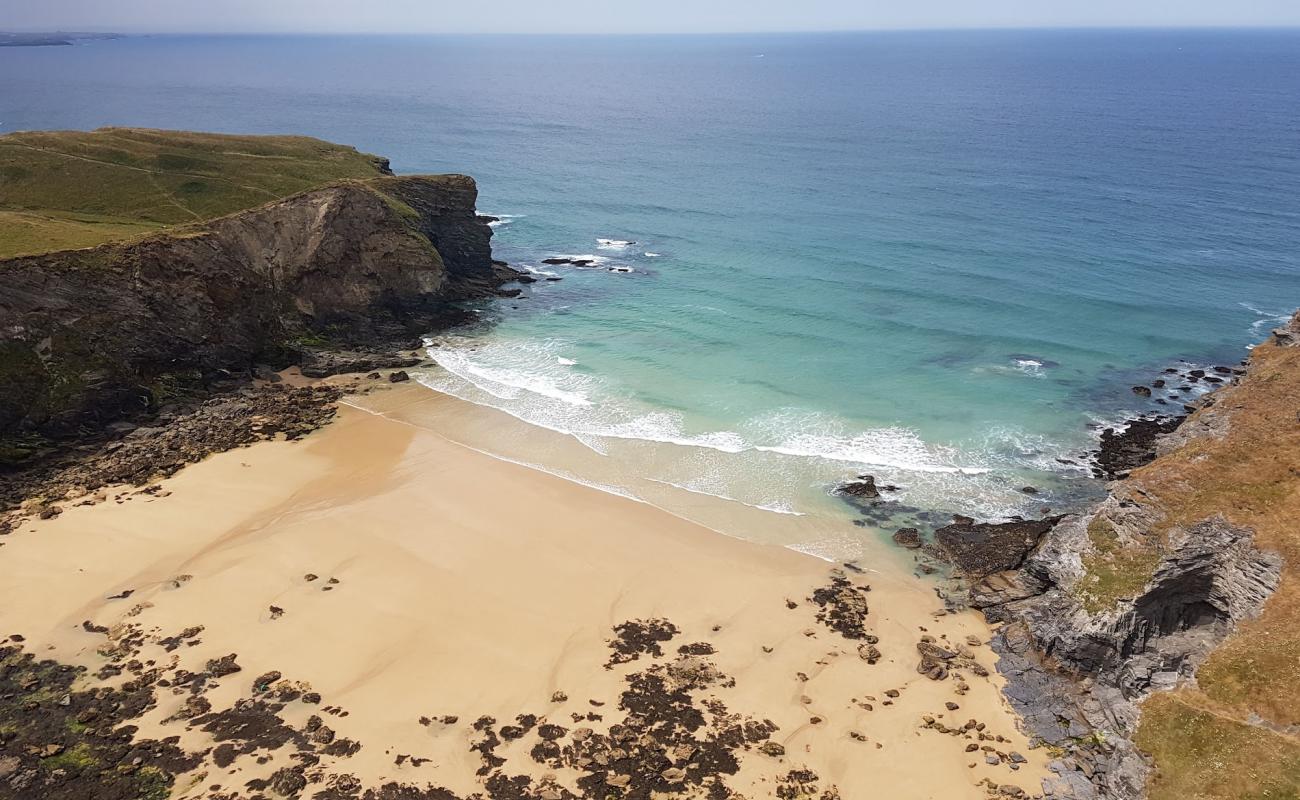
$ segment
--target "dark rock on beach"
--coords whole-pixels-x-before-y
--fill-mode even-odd
[[[386,369],[402,369],[416,366],[421,363],[421,359],[413,356],[375,352],[363,352],[340,350],[320,350],[311,349],[303,351],[300,360],[300,370],[303,375],[310,378],[323,378],[339,374],[364,373]]]
[[[871,587],[856,584],[848,579],[841,571],[835,569],[830,585],[815,590],[810,599],[817,607],[816,619],[828,628],[847,639],[854,640],[868,639],[869,635],[866,630],[866,622],[869,611],[866,596]]]
[[[900,546],[909,549],[919,549],[925,543],[916,527],[904,527],[896,531],[893,535],[893,541]]]
[[[1038,520],[1026,520],[996,523],[977,523],[967,517],[935,530],[936,543],[945,556],[965,575],[972,578],[983,578],[993,574],[1018,569],[1044,536],[1061,520],[1062,516],[1053,516]]]
[[[272,438],[298,439],[326,424],[336,415],[335,403],[342,393],[337,387],[288,387],[280,383],[242,390],[169,412],[166,419],[133,429],[119,437],[105,436],[86,441],[73,449],[60,449],[31,459],[0,474],[0,534],[26,516],[44,514],[47,506],[22,506],[28,497],[58,498],[79,496],[116,484],[142,486],[171,474],[214,453]]]
[[[1098,449],[1093,458],[1092,472],[1095,477],[1108,480],[1113,480],[1126,476],[1130,471],[1151,462],[1156,456],[1156,444],[1159,438],[1176,430],[1186,416],[1161,416],[1133,419],[1122,428],[1107,428],[1102,432]]]
[[[91,797],[106,800],[130,800],[169,796],[174,775],[195,768],[201,757],[185,754],[172,739],[161,741],[134,738],[135,727],[126,724],[153,706],[153,689],[133,681],[117,689],[82,690],[76,685],[85,670],[49,661],[41,661],[13,646],[0,647],[0,797],[51,800],[83,800]]]
[[[860,499],[874,499],[880,497],[880,492],[876,484],[874,476],[868,475],[859,475],[856,481],[847,482],[836,489],[837,494]]]

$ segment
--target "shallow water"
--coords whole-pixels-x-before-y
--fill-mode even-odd
[[[479,179],[482,212],[503,215],[495,226],[497,255],[564,279],[533,283],[518,300],[483,306],[484,330],[437,337],[432,354],[447,370],[422,377],[431,386],[572,435],[638,477],[788,513],[821,510],[828,485],[863,471],[900,486],[904,503],[993,517],[1075,501],[1096,488],[1081,471],[1060,462],[1091,442],[1088,423],[1155,407],[1128,390],[1173,362],[1235,363],[1267,328],[1300,302],[1300,31],[1061,31],[695,37],[153,37],[71,47],[0,49],[0,130],[124,125],[313,134],[390,156],[398,172],[460,171]],[[587,268],[542,265],[551,256],[595,257]],[[1018,490],[1028,483],[1046,490],[1032,499]]]

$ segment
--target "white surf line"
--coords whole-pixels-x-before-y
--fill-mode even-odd
[[[765,547],[766,543],[758,542],[718,529],[647,500],[624,490],[592,482],[533,463],[515,459],[475,447],[453,439],[434,429],[392,417],[386,413],[370,409],[345,399],[339,399],[339,403],[390,422],[408,426],[435,436],[452,445],[504,462],[523,467],[614,496],[649,506],[685,522],[731,539]],[[479,405],[425,386],[428,391],[444,395],[457,401]],[[834,563],[835,559],[828,559],[809,553],[801,553],[805,555]],[[789,545],[775,545],[787,549],[794,549]]]
[[[843,564],[845,559],[831,557],[803,549],[815,545],[795,543],[780,544],[757,541],[719,529],[632,494],[625,494],[599,484],[589,483],[573,476],[551,470],[545,467],[477,448],[455,440],[434,429],[392,417],[385,413],[370,409],[345,399],[339,399],[339,403],[373,416],[380,417],[392,423],[405,425],[427,433],[455,446],[507,463],[513,464],[581,486],[652,507],[677,519],[724,537],[750,545],[783,549],[828,564]],[[917,578],[905,572],[891,574],[860,564],[853,558],[853,562],[861,570],[868,571],[892,585],[914,587]],[[420,384],[424,389],[456,401],[480,407],[486,407]]]
[[[748,503],[739,499],[699,489],[695,489],[665,480],[647,477],[643,480],[667,486],[693,494],[715,498],[726,502],[738,504],[755,510],[787,516],[807,516],[805,512],[779,509],[761,505]]]

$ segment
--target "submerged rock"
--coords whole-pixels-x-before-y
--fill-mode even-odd
[[[924,543],[918,529],[914,527],[905,527],[900,529],[893,534],[893,541],[900,546],[909,549],[920,549]]]
[[[868,475],[860,475],[856,481],[847,482],[835,489],[838,494],[860,499],[874,499],[880,497],[880,492],[876,485],[874,476]]]

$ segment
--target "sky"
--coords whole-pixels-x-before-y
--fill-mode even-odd
[[[929,28],[1123,26],[1300,26],[1300,0],[571,0],[0,0],[0,30],[23,31],[205,32],[440,33],[660,33],[806,31]]]

